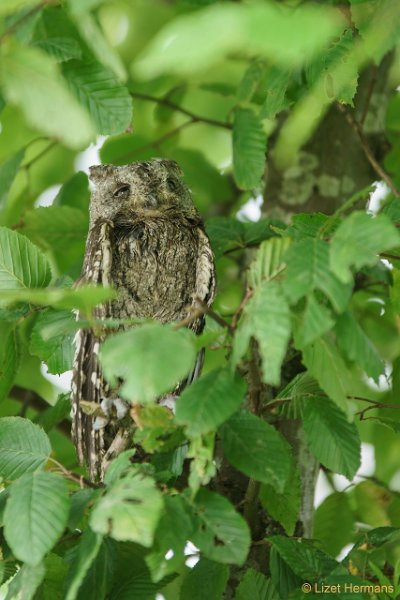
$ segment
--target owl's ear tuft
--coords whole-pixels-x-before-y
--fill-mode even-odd
[[[172,173],[177,175],[179,177],[183,177],[183,172],[178,163],[173,160],[167,159],[169,160],[162,160],[162,164]]]

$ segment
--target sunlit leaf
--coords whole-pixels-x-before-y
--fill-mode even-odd
[[[12,290],[24,288],[44,287],[49,283],[51,276],[50,267],[46,258],[37,247],[32,244],[27,238],[11,230],[4,227],[0,227],[0,288],[7,290]]]
[[[28,473],[13,483],[5,513],[5,537],[15,556],[30,565],[35,565],[39,563],[61,535],[67,523],[69,508],[69,502],[66,481],[57,475],[40,471]]]
[[[51,451],[50,441],[45,433],[39,426],[35,425],[29,420],[18,417],[5,417],[0,420],[0,472],[1,476],[7,479],[16,479],[25,473],[35,471],[44,466],[48,459]]]

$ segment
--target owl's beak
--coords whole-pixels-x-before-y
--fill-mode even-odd
[[[146,203],[146,207],[151,208],[157,208],[158,206],[158,201],[156,197],[152,194],[148,194],[147,199],[146,197],[147,202]]]

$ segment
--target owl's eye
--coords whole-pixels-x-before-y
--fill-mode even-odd
[[[168,178],[167,181],[168,189],[169,187],[170,191],[176,191],[178,188],[178,184],[176,180],[172,178]]]
[[[119,198],[117,199],[125,198],[129,195],[130,191],[130,186],[127,184],[123,184],[114,191],[113,194],[114,198]]]

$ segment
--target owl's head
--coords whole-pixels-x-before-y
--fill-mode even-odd
[[[93,185],[90,208],[92,224],[100,217],[111,219],[117,214],[139,210],[143,211],[150,210],[163,212],[172,208],[187,213],[197,212],[194,206],[189,189],[183,180],[183,173],[175,161],[155,158],[147,161],[137,162],[122,166],[106,165],[91,166],[89,178]]]

